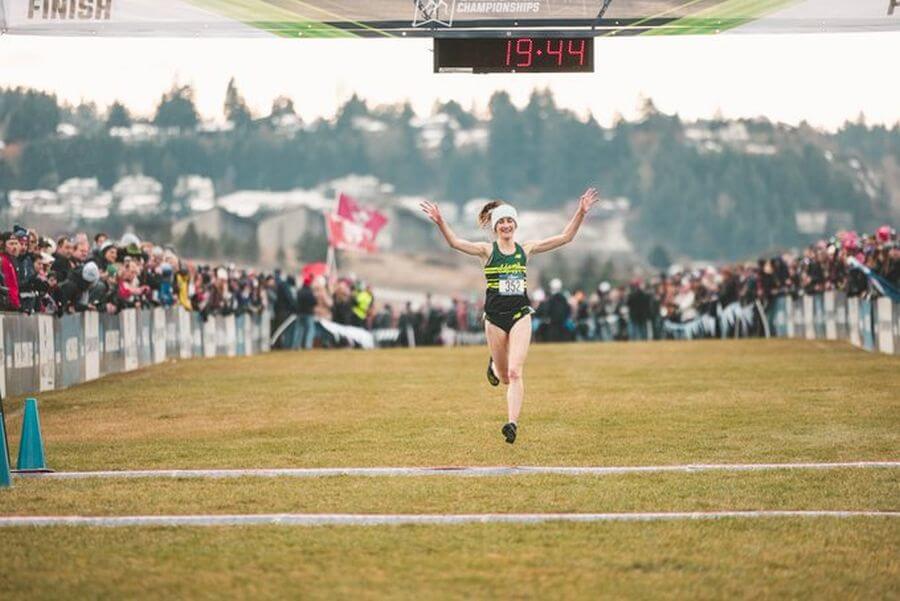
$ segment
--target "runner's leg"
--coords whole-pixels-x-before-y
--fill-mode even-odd
[[[508,336],[505,331],[487,320],[485,320],[485,332],[487,341],[493,361],[495,372],[503,384],[509,384],[507,373]]]
[[[524,399],[524,389],[523,372],[525,360],[529,349],[532,332],[531,324],[532,320],[530,314],[514,324],[509,335],[508,348],[507,374],[509,385],[507,390],[508,416],[510,422],[517,423]]]

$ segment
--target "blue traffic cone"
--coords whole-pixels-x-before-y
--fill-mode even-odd
[[[53,471],[48,469],[45,462],[44,447],[42,439],[40,424],[36,399],[29,397],[26,401],[17,466],[17,471]]]
[[[6,435],[3,412],[0,408],[0,488],[8,487],[12,486],[8,451],[6,439]]]

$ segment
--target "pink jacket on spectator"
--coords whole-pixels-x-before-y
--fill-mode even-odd
[[[4,284],[8,291],[8,295],[10,307],[14,309],[20,309],[20,304],[19,289],[16,270],[12,259],[5,252],[0,256],[0,260]]]

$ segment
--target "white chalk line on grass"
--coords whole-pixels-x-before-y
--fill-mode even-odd
[[[246,515],[183,515],[92,517],[74,516],[0,517],[0,527],[86,526],[91,527],[206,526],[244,526],[267,525],[294,526],[330,526],[345,525],[368,526],[397,525],[450,525],[476,523],[497,523],[530,524],[553,522],[635,522],[748,518],[807,518],[822,517],[841,518],[864,517],[900,517],[900,512],[879,511],[772,511],[671,512],[621,513],[590,513],[470,514],[401,514],[391,515],[359,514],[268,514]]]
[[[812,463],[708,464],[603,467],[605,466],[488,466],[456,467],[361,467],[307,468],[239,469],[182,469],[63,472],[33,474],[16,474],[17,477],[47,479],[126,478],[225,478],[248,477],[296,477],[300,478],[342,476],[455,476],[477,477],[540,474],[573,475],[605,475],[643,473],[690,473],[714,471],[736,471],[796,470],[900,468],[900,461],[864,461],[860,462]]]

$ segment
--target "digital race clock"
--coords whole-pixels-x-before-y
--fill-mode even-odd
[[[462,72],[469,73],[539,73],[562,72],[594,72],[593,38],[527,37],[512,37],[502,38],[434,38],[434,73]]]

